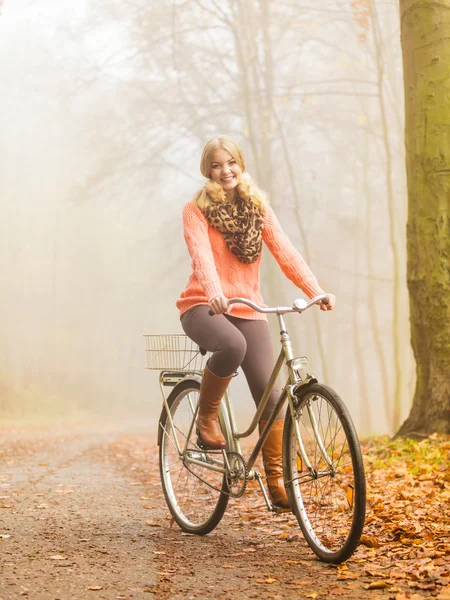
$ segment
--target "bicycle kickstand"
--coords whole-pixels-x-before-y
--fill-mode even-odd
[[[268,510],[273,513],[278,514],[286,512],[291,512],[291,509],[285,509],[274,506],[271,502],[269,498],[262,479],[261,473],[257,471],[254,472],[254,477],[257,481],[259,485],[261,490]]]

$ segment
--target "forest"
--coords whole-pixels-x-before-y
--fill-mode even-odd
[[[0,313],[3,317],[0,344],[0,598],[144,600],[266,598],[450,600],[450,42],[450,0],[5,0],[0,2]],[[220,135],[230,135],[244,150],[247,172],[266,194],[284,232],[337,305],[332,312],[313,309],[286,317],[296,356],[308,358],[312,384],[322,383],[338,391],[354,424],[354,438],[334,415],[322,429],[313,419],[316,396],[302,405],[297,387],[284,426],[280,489],[288,494],[284,510],[266,495],[261,471],[271,496],[264,444],[251,469],[246,468],[257,428],[242,444],[242,455],[230,448],[240,436],[222,425],[227,447],[216,451],[188,438],[199,425],[192,403],[207,369],[172,387],[171,408],[161,396],[163,377],[146,357],[145,336],[183,333],[176,303],[193,267],[183,235],[183,208],[206,182],[199,169],[204,144]],[[289,306],[305,294],[289,281],[266,246],[261,261],[261,293],[268,306]],[[239,430],[246,429],[256,408],[240,368],[230,384]],[[192,412],[188,434],[173,420],[184,397]],[[212,507],[212,517],[200,526],[183,520],[182,505],[196,517]],[[327,554],[330,538],[343,544],[345,557],[338,560]],[[270,321],[272,345],[280,344],[276,319]],[[311,427],[302,431],[299,423],[308,411]],[[221,478],[215,486],[208,484],[208,471]]]

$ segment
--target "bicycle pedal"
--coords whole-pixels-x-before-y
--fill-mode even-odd
[[[206,445],[201,437],[198,437],[196,443],[199,449],[206,451],[209,450],[208,446]]]
[[[200,449],[204,450],[208,450],[208,448],[201,435],[199,430],[198,429],[196,430],[197,438],[196,444]]]
[[[198,429],[196,431],[197,435],[197,439],[196,444],[198,448],[211,454],[212,453],[221,453],[223,449],[217,448],[213,448],[209,447],[203,439]]]

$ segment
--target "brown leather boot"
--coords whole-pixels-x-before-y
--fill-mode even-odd
[[[218,419],[218,414],[222,398],[233,376],[230,376],[225,378],[219,377],[212,373],[206,365],[204,372],[200,389],[200,394],[198,402],[199,409],[198,411],[197,426],[201,440],[208,448],[215,449],[220,449],[226,447],[226,442],[221,431]]]
[[[276,420],[272,426],[267,439],[262,448],[263,461],[270,498],[274,506],[281,508],[290,508],[289,502],[284,485],[282,462],[282,443],[284,420]],[[260,432],[264,431],[267,421],[259,421]]]

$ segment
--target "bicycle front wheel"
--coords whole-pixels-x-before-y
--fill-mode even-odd
[[[159,427],[162,429],[159,448],[160,472],[163,490],[168,507],[174,519],[183,531],[203,535],[213,530],[219,523],[227,507],[229,496],[224,470],[223,456],[220,452],[201,449],[196,443],[197,437],[194,419],[199,395],[200,385],[196,380],[180,382],[173,390],[167,400],[170,411],[172,422],[164,408],[161,417]]]
[[[290,502],[303,534],[309,546],[322,561],[330,563],[339,563],[349,558],[358,545],[364,524],[366,500],[366,488],[363,462],[358,438],[348,410],[338,395],[325,385],[314,383],[299,389],[296,399],[295,420],[288,411],[285,422],[283,441],[283,463],[285,482]],[[300,450],[299,437],[309,464],[305,464]]]

